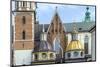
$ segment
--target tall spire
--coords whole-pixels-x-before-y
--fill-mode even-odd
[[[91,20],[89,9],[88,5],[86,8],[85,18],[84,22],[90,22]]]
[[[57,11],[58,7],[56,5],[55,10],[55,14],[57,17]]]

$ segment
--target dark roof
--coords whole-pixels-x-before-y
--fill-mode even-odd
[[[77,27],[78,32],[88,32],[92,26],[93,27],[95,24],[95,22],[77,22],[79,23],[75,23],[76,25],[76,29]],[[73,30],[73,23],[64,23],[63,26],[64,24],[65,32],[72,32]]]
[[[77,28],[78,32],[85,32],[91,30],[89,29],[95,25],[95,22],[77,22],[75,23]],[[72,32],[73,28],[73,23],[63,23],[64,29],[65,27],[65,32]],[[45,30],[45,32],[47,32],[49,25],[50,24],[45,24],[44,26]],[[39,31],[40,29],[39,33],[41,33],[43,28],[42,27],[43,25],[41,23],[39,26]]]
[[[53,47],[46,41],[39,41],[41,42],[37,42],[36,44],[33,52],[40,52],[43,51],[41,52],[49,51],[53,51]]]

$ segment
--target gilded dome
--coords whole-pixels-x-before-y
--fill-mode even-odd
[[[81,44],[79,40],[72,40],[67,46],[66,51],[79,50],[84,50],[84,48],[82,44]]]

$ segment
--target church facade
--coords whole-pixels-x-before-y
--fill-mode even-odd
[[[95,21],[91,21],[91,16],[89,11],[89,7],[86,7],[85,20],[81,22],[77,22],[75,21],[72,23],[63,23],[63,22],[60,17],[57,10],[55,12],[54,16],[53,16],[50,24],[39,24],[38,20],[37,22],[36,19],[36,11],[37,7],[36,2],[31,1],[19,0],[15,0],[13,1],[15,4],[15,8],[13,12],[13,19],[14,19],[11,26],[12,30],[12,48],[11,46],[12,52],[12,65],[16,66],[19,65],[29,65],[46,64],[63,63],[87,61],[95,61],[95,46],[96,48],[95,39],[95,28],[96,26]]]

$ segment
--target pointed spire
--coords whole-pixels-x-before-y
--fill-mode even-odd
[[[57,17],[57,11],[58,7],[56,5],[55,10],[55,14]]]
[[[84,23],[85,22],[90,22],[91,20],[89,9],[88,5],[86,8],[85,19]]]

